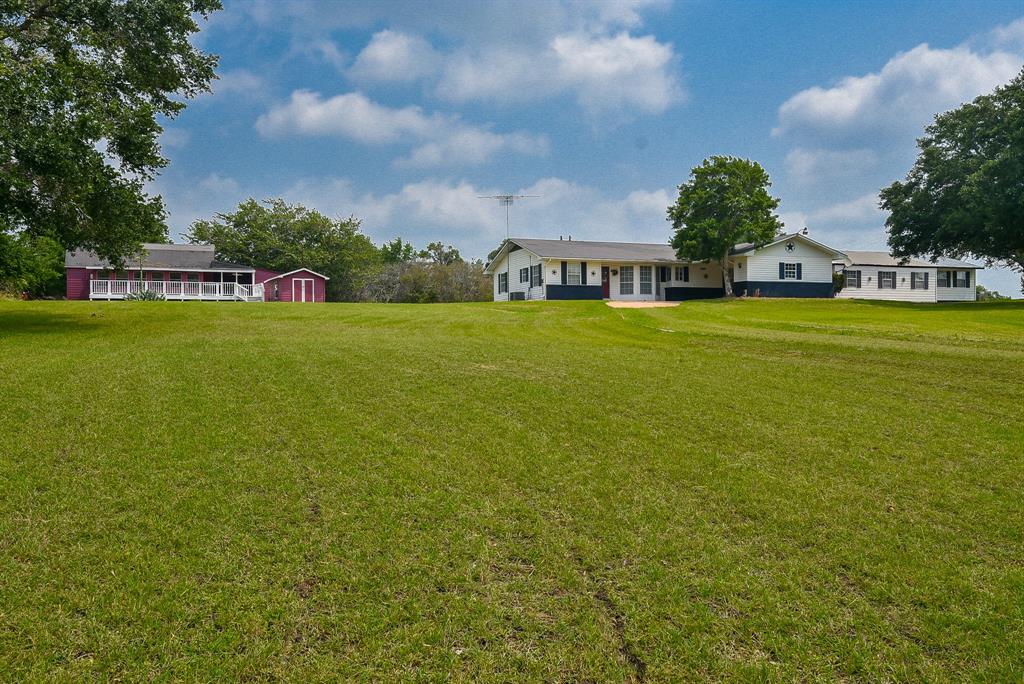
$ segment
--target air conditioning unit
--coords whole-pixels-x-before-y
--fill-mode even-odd
[[[510,301],[525,301],[526,297],[526,293],[522,291],[510,292]]]

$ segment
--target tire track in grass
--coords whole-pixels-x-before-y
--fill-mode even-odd
[[[647,664],[627,635],[627,624],[625,615],[612,598],[608,592],[607,581],[576,553],[574,559],[579,567],[589,592],[597,604],[601,613],[611,624],[619,654],[633,672],[633,680],[641,683],[646,681],[647,669]]]

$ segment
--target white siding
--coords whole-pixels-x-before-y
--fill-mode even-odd
[[[541,264],[541,260],[531,252],[525,249],[517,249],[494,264],[493,271],[493,292],[495,301],[507,301],[510,297],[505,293],[499,294],[498,289],[499,274],[504,274],[508,268],[509,276],[509,292],[524,292],[527,299],[535,300],[544,298],[544,282],[554,282],[548,280],[549,276],[542,264],[542,282],[540,286],[531,288],[529,280],[523,283],[520,282],[520,269]]]
[[[743,269],[735,269],[737,283],[750,281],[759,282],[779,282],[779,262],[801,263],[801,282],[821,283],[832,282],[833,269],[832,265],[833,255],[799,239],[792,240],[795,249],[791,252],[786,250],[786,242],[775,244],[755,251],[746,256],[746,262]],[[742,282],[740,279],[740,270],[744,271]]]
[[[847,270],[859,270],[861,274],[861,288],[844,287],[836,296],[840,298],[882,300],[916,302],[936,302],[936,268],[868,266],[846,266]],[[878,275],[879,271],[896,272],[896,289],[878,287]],[[912,272],[928,272],[928,289],[911,289],[911,276]]]

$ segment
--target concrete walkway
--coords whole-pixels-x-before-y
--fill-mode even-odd
[[[627,301],[607,301],[606,303],[609,307],[616,308],[660,308],[675,307],[679,305],[679,302],[655,301],[639,301],[635,302]]]

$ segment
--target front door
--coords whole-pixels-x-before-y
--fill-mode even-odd
[[[610,298],[610,274],[608,266],[602,266],[601,272],[602,284],[602,296],[605,300]]]
[[[292,282],[292,300],[295,302],[314,302],[314,292],[313,287],[314,281],[311,279],[294,279]]]

